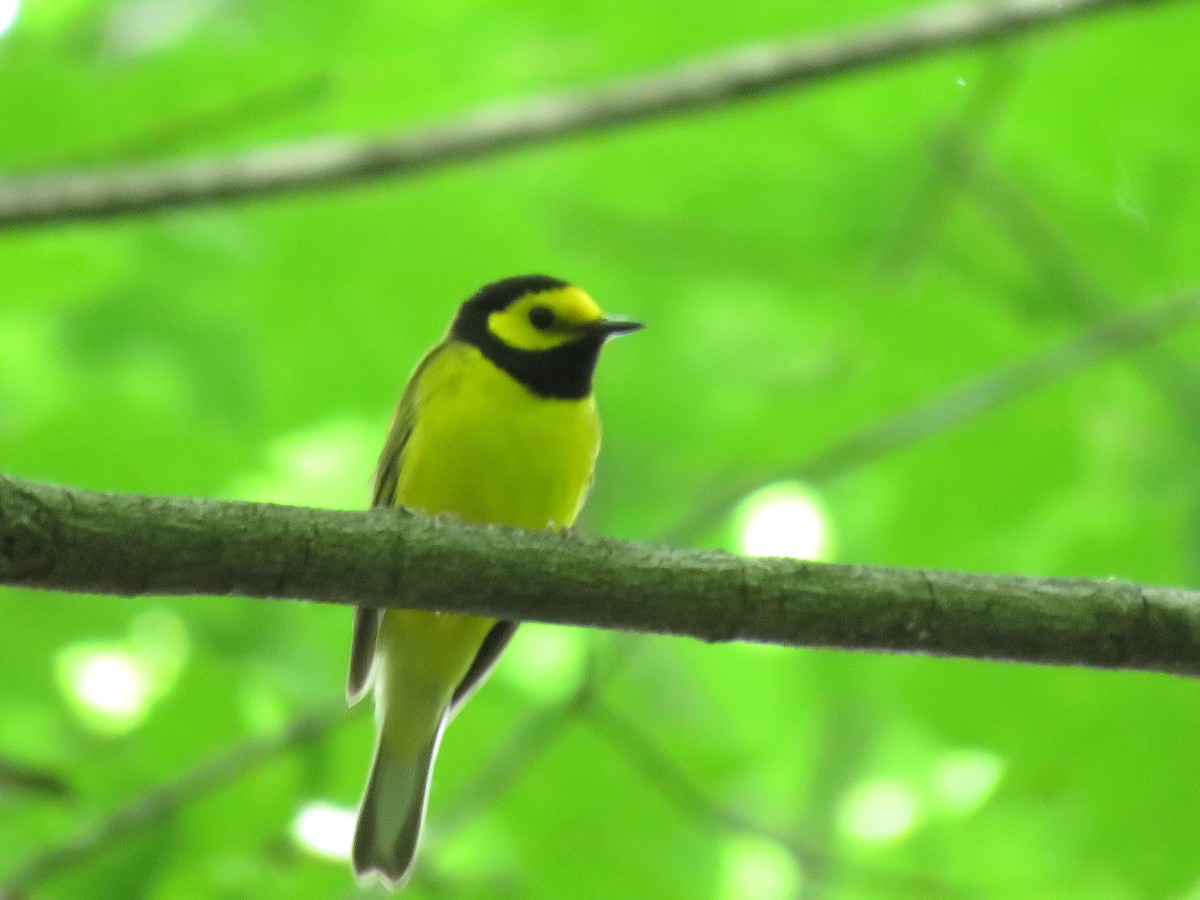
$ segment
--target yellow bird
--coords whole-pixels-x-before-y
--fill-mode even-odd
[[[421,360],[403,392],[375,475],[373,504],[452,515],[465,521],[539,529],[565,529],[574,522],[590,486],[601,433],[591,385],[599,354],[607,338],[641,328],[640,323],[605,316],[594,300],[578,287],[554,278],[537,275],[511,278],[486,286],[461,305],[446,338]],[[346,695],[353,704],[375,683],[377,736],[374,759],[359,812],[352,852],[354,870],[360,878],[375,871],[395,888],[410,877],[423,820],[433,763],[444,726],[489,673],[518,623],[458,614],[365,608],[356,610]]]

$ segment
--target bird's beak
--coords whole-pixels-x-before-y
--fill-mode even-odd
[[[616,317],[602,318],[583,326],[583,330],[589,333],[606,337],[629,333],[639,330],[644,327],[643,323]]]

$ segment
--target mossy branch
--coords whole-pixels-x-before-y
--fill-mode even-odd
[[[1200,675],[1200,592],[1107,579],[1057,579],[814,563],[783,559],[748,559],[720,553],[464,523],[389,510],[337,511],[248,503],[104,493],[0,477],[0,583],[12,586],[130,596],[161,594],[237,595],[451,611],[542,622],[688,636],[707,641],[739,640],[801,646],[940,655]]]

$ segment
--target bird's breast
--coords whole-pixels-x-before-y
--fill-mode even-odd
[[[589,486],[599,445],[599,423],[593,399],[565,400],[539,398],[484,358],[478,349],[453,343],[423,373],[417,404],[415,427],[403,453],[396,495],[397,503],[431,513],[452,513],[468,521],[485,522],[531,528],[566,527],[574,521]]]

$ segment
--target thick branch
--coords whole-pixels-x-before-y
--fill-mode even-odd
[[[680,65],[661,73],[638,77],[587,93],[567,94],[507,108],[487,110],[422,132],[354,139],[328,137],[234,156],[102,172],[65,173],[0,182],[0,229],[74,220],[109,218],[170,208],[344,185],[384,177],[399,177],[569,137],[725,105],[902,60],[993,41],[1118,7],[1159,5],[1165,0],[999,0],[924,8],[905,17],[832,34],[781,43],[753,46]]]
[[[783,559],[744,559],[718,552],[686,550],[580,536],[465,524],[383,509],[353,512],[75,490],[12,478],[0,478],[0,584],[131,596],[147,594],[224,594],[445,610],[524,620],[690,636],[709,641],[735,640],[1200,674],[1200,592],[1109,580],[1036,578],[822,564]]]

